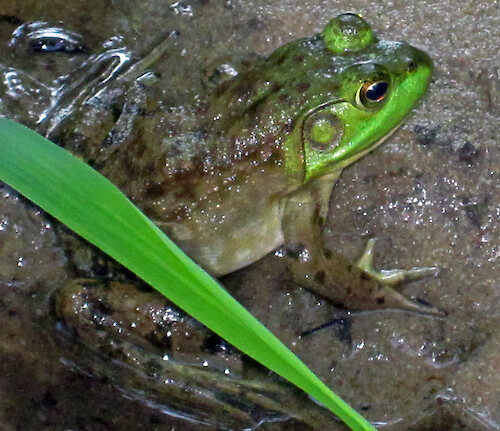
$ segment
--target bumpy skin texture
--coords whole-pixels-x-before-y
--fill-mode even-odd
[[[373,271],[367,258],[359,267],[333,251],[322,248],[321,229],[327,214],[331,191],[342,169],[375,147],[397,127],[426,90],[431,74],[431,61],[425,54],[403,42],[378,41],[365,21],[356,15],[344,14],[329,22],[322,34],[288,43],[266,58],[254,57],[225,63],[213,69],[205,80],[206,92],[190,106],[167,107],[158,99],[157,80],[147,72],[169,40],[123,73],[110,77],[108,64],[114,58],[106,54],[91,56],[78,72],[76,81],[61,92],[58,111],[51,111],[39,129],[103,173],[122,190],[199,264],[216,276],[226,274],[251,263],[283,244],[295,281],[332,302],[354,310],[393,306],[437,315],[439,310],[411,302],[391,288],[391,282]],[[185,357],[181,366],[159,363],[157,357],[172,348],[173,330],[180,320],[163,301],[141,292],[135,295],[130,287],[80,279],[56,295],[56,314],[90,347],[142,371],[152,393],[166,392],[184,406],[188,401],[208,410],[222,408],[225,416],[252,422],[245,409],[220,400],[220,394],[233,395],[236,385],[230,377],[218,378],[218,388],[205,388],[195,397],[182,386],[185,379],[202,386],[208,370],[186,368]],[[286,409],[280,399],[286,390],[269,382],[258,386],[239,380],[240,393],[244,382],[249,405],[284,415],[291,414],[314,428],[325,429],[322,421],[295,407]],[[414,277],[419,271],[397,272],[395,280]],[[162,385],[164,375],[180,384]],[[130,321],[146,332],[130,330]],[[94,337],[96,327],[109,333]],[[158,332],[164,326],[170,334],[163,337]],[[255,396],[266,392],[270,397]]]
[[[58,121],[50,127],[49,137],[85,159],[113,181],[151,217],[196,261],[214,275],[226,274],[254,262],[288,240],[283,237],[283,210],[289,197],[310,189],[315,180],[332,173],[339,174],[341,169],[363,155],[399,124],[425,90],[430,76],[431,62],[425,54],[404,43],[377,41],[365,21],[355,15],[347,14],[334,18],[321,35],[290,42],[269,56],[231,65],[236,77],[223,77],[190,108],[166,108],[153,98],[154,88],[146,79],[113,81],[101,86],[106,77],[92,76],[86,88],[78,88],[74,93],[86,93],[86,101],[68,117]],[[380,102],[365,107],[359,100],[360,89],[368,82],[384,79],[389,87],[385,96]],[[315,118],[333,122],[334,136],[331,143],[319,143],[309,135],[315,131]],[[328,46],[324,40],[340,31],[343,36],[339,46]],[[318,203],[323,206],[329,197],[325,192]],[[64,99],[73,100],[70,91]]]

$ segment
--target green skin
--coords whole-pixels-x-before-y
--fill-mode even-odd
[[[433,69],[429,56],[405,43],[378,41],[364,19],[348,13],[332,20],[320,35],[289,42],[266,58],[241,59],[213,69],[204,79],[209,88],[191,110],[166,109],[155,98],[155,87],[146,79],[136,79],[158,59],[168,41],[116,78],[96,74],[98,58],[89,59],[87,79],[58,96],[58,112],[51,112],[38,128],[50,138],[87,160],[118,186],[189,255],[212,275],[221,276],[248,265],[283,245],[295,283],[347,309],[363,310],[390,307],[437,315],[443,314],[436,308],[415,303],[392,289],[395,284],[434,273],[434,267],[379,274],[371,269],[372,242],[357,266],[322,244],[321,230],[326,218],[331,191],[342,170],[377,146],[399,126],[427,89]],[[153,356],[144,357],[144,348],[162,357],[163,347],[140,342],[146,334],[131,330],[131,320],[143,328],[151,325],[158,329],[152,312],[126,314],[152,303],[150,296],[109,287],[101,288],[96,281],[78,280],[56,295],[56,311],[87,346],[143,369]],[[268,410],[294,415],[317,430],[326,428],[319,418],[311,419],[312,411],[280,400],[282,387],[267,386],[268,398],[251,394],[263,392],[249,382],[245,392],[250,402]],[[247,412],[206,395],[193,400],[211,411],[222,409],[224,417],[242,421]],[[180,382],[172,395],[172,387],[161,389],[163,379],[159,370],[168,366],[158,360],[157,379],[149,380],[148,388],[155,393],[167,392],[184,405],[187,398]],[[182,368],[164,371],[191,382],[208,371]],[[230,377],[219,376],[220,391],[228,395],[235,391]],[[368,90],[376,82],[383,82],[386,90],[372,98]],[[172,307],[161,300],[156,311],[163,317]],[[95,326],[110,332],[109,338],[95,337]],[[97,319],[99,306],[106,305],[106,319]],[[118,343],[112,341],[128,335],[130,344]],[[71,115],[58,114],[71,105]],[[121,108],[118,117],[113,110],[118,104]]]

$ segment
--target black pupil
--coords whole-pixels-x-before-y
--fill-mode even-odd
[[[367,88],[366,93],[366,98],[370,101],[374,102],[378,102],[382,100],[386,94],[388,89],[388,83],[383,81],[379,81],[379,82],[374,83]]]

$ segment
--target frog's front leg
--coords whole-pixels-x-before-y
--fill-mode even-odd
[[[399,283],[403,280],[420,278],[435,272],[435,268],[425,269],[423,272],[419,269],[395,272],[393,276],[386,279],[371,269],[371,253],[373,243],[369,244],[368,251],[357,266],[341,255],[323,247],[321,232],[328,203],[327,192],[333,187],[325,184],[325,178],[289,196],[284,204],[283,229],[286,253],[293,276],[296,283],[342,307],[355,310],[369,310],[381,308],[398,308],[426,314],[441,316],[445,314],[437,308],[412,301],[395,290],[392,286]]]

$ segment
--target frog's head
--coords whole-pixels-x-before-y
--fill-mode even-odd
[[[315,51],[314,58],[315,67],[312,81],[318,83],[307,90],[309,94],[305,107],[294,122],[295,126],[285,142],[285,149],[288,168],[296,172],[305,167],[305,181],[342,169],[377,146],[398,127],[427,89],[432,71],[432,62],[425,53],[403,42],[390,42],[377,40],[368,24],[359,15],[343,14],[330,21],[320,35],[300,42],[302,49],[313,46]],[[305,75],[311,76],[311,68]]]

